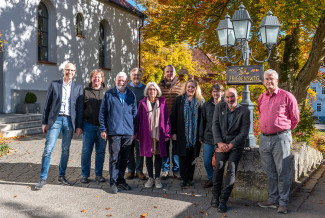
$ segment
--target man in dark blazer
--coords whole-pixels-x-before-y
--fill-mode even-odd
[[[64,77],[60,80],[52,81],[49,87],[48,91],[42,119],[42,130],[45,135],[46,133],[46,139],[44,151],[42,157],[42,161],[40,177],[40,181],[35,187],[36,190],[40,190],[45,185],[50,164],[51,155],[56,143],[58,137],[62,129],[62,147],[61,158],[59,166],[59,172],[58,183],[66,185],[71,185],[65,178],[65,173],[69,157],[69,149],[74,130],[79,137],[82,133],[82,129],[83,97],[83,89],[81,85],[74,82],[72,80],[75,74],[76,67],[71,63],[69,63],[64,66],[63,73]]]
[[[248,109],[237,102],[238,96],[235,88],[228,88],[225,93],[225,102],[220,103],[215,106],[212,128],[214,140],[216,156],[216,165],[214,169],[213,182],[213,197],[211,203],[211,207],[217,207],[219,212],[223,213],[227,211],[227,202],[233,188],[235,180],[235,175],[239,161],[242,155],[246,140],[249,132],[250,122],[250,113]],[[224,167],[228,160],[228,167],[225,182],[222,189],[223,176],[224,174]]]

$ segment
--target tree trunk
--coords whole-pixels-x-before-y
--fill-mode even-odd
[[[318,73],[320,67],[325,56],[325,12],[323,12],[322,16],[319,22],[319,24],[314,37],[311,50],[309,57],[307,61],[299,73],[294,81],[292,88],[293,88],[292,92],[296,97],[298,102],[302,101],[306,98],[308,86],[309,86],[311,81],[315,78]]]
[[[299,38],[300,30],[299,25],[295,26],[293,30],[291,35],[286,35],[285,40],[285,47],[283,56],[283,60],[280,66],[281,67],[281,71],[279,73],[280,78],[279,79],[279,83],[280,87],[288,91],[292,92],[294,80],[296,74],[299,69],[299,57],[300,53],[299,44]]]

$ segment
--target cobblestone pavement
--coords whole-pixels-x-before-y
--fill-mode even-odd
[[[206,174],[203,166],[202,155],[198,158],[193,187],[181,189],[179,185],[180,180],[171,178],[161,182],[165,185],[163,189],[153,189],[144,188],[144,181],[136,179],[126,181],[132,187],[132,191],[123,191],[115,195],[109,194],[108,169],[108,153],[105,160],[103,176],[108,180],[103,183],[96,183],[93,164],[90,177],[90,183],[84,184],[79,182],[81,169],[80,162],[82,143],[81,137],[72,139],[70,155],[66,177],[73,185],[68,187],[57,184],[58,168],[60,157],[61,138],[59,138],[52,155],[51,164],[48,176],[47,183],[41,191],[33,191],[34,186],[38,182],[41,164],[41,158],[45,141],[45,136],[41,134],[21,138],[17,141],[11,141],[10,146],[13,151],[7,156],[0,157],[0,217],[105,217],[109,216],[120,217],[137,217],[147,213],[147,217],[199,217],[204,216],[219,217],[223,216],[216,209],[210,207],[211,189],[203,189],[202,185],[206,179]],[[226,216],[231,217],[283,217],[274,210],[267,210],[257,207],[255,202],[234,199],[230,199],[229,205],[230,209]],[[301,217],[308,217],[308,215],[298,212],[291,212],[288,216]],[[320,217],[325,213],[313,215],[312,217]]]

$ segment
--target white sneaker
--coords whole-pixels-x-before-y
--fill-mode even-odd
[[[159,189],[163,187],[163,185],[158,177],[155,179],[155,187]]]
[[[155,181],[153,178],[149,177],[148,181],[145,183],[145,187],[148,188],[150,188],[154,185]]]

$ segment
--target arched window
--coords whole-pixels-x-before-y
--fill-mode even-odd
[[[101,68],[105,68],[105,58],[106,54],[105,56],[106,47],[105,32],[104,24],[102,23],[100,23],[99,32],[99,67]]]
[[[76,35],[79,36],[83,36],[83,18],[81,14],[82,13],[78,13],[76,17]]]
[[[48,12],[47,8],[44,3],[40,2],[39,6],[38,7],[38,18],[37,16],[38,22],[38,60],[44,61],[48,61],[48,52],[49,54],[48,48],[49,34],[48,36],[49,30],[49,19]]]

